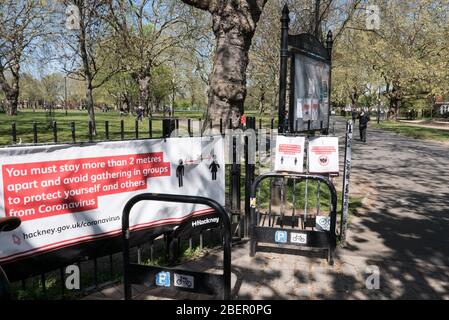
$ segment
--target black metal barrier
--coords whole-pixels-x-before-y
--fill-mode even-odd
[[[296,246],[319,248],[328,250],[327,261],[331,266],[333,263],[333,254],[336,247],[336,242],[337,238],[336,231],[336,220],[337,192],[332,182],[324,176],[305,174],[271,173],[266,173],[257,177],[252,185],[251,191],[250,242],[250,256],[254,256],[256,252],[258,242],[275,244],[280,245],[298,245]],[[268,226],[260,226],[260,210],[257,210],[258,205],[256,195],[259,184],[264,180],[270,178],[280,178],[284,179],[284,177],[290,178],[297,182],[313,180],[326,184],[330,192],[330,205],[329,218],[330,216],[329,230],[315,230],[297,229],[293,228],[294,224],[292,222],[292,228],[285,228],[282,223],[280,228],[273,227],[270,222]],[[291,220],[294,221],[297,217],[293,213]],[[283,222],[284,215],[281,219]]]
[[[217,295],[222,292],[222,298],[226,300],[231,299],[231,227],[229,217],[224,208],[216,201],[205,197],[167,194],[144,193],[135,196],[128,201],[124,208],[122,218],[123,260],[124,266],[124,288],[125,300],[132,299],[131,284],[143,284],[149,287],[163,287],[176,290],[213,295]],[[133,206],[140,201],[158,201],[184,203],[201,204],[206,205],[212,208],[221,220],[223,243],[223,274],[215,274],[191,271],[168,267],[150,266],[133,263],[130,262],[130,252],[129,239],[130,235],[129,224],[129,215]],[[174,232],[185,229],[185,223],[191,224],[193,219],[189,219],[181,224]]]

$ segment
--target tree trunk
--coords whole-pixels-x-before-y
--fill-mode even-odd
[[[356,110],[358,108],[358,104],[359,94],[357,92],[353,92],[350,96],[352,106],[352,110]]]
[[[278,98],[279,94],[278,90],[274,90],[274,94],[273,94],[271,103],[270,112],[270,119],[271,119],[275,118],[277,107],[275,106],[278,106]],[[277,87],[279,87],[278,85]]]
[[[207,11],[212,14],[213,30],[216,40],[216,44],[213,69],[209,79],[210,86],[209,95],[209,100],[203,127],[203,131],[207,128],[211,120],[214,128],[219,129],[220,118],[227,125],[231,119],[233,128],[238,127],[241,114],[244,110],[244,102],[247,94],[246,85],[246,72],[248,64],[248,53],[257,24],[267,0],[181,0],[185,3]]]
[[[172,92],[171,101],[170,105],[170,109],[171,117],[174,117],[174,109],[175,103],[176,89],[174,80],[173,79]]]
[[[399,112],[399,110],[401,106],[401,102],[402,104],[401,98],[396,98],[395,101],[395,120],[399,119],[398,118]]]
[[[220,119],[223,119],[223,123],[228,124],[231,118],[232,128],[238,127],[241,114],[244,112],[244,102],[247,94],[246,85],[246,72],[249,60],[248,54],[258,21],[262,12],[263,6],[259,8],[256,2],[243,1],[235,4],[234,1],[225,1],[212,5],[213,29],[216,39],[216,46],[213,69],[210,78],[210,84],[209,101],[207,109],[205,125],[212,121],[214,128],[219,128]]]
[[[92,131],[93,135],[96,135],[96,129],[95,114],[94,109],[93,92],[92,85],[91,81],[87,81],[86,95],[88,114],[89,122],[93,123],[92,124]]]
[[[191,97],[190,101],[190,105],[192,110],[196,108],[194,107],[196,103],[196,97],[193,86],[192,85]]]
[[[248,64],[248,51],[250,46],[253,33],[247,34],[239,33],[237,29],[225,30],[226,23],[220,21],[216,33],[217,41],[216,51],[214,59],[214,65],[210,80],[210,90],[205,125],[212,121],[214,127],[218,127],[222,118],[224,123],[228,124],[231,118],[233,128],[238,127],[241,114],[244,112],[244,102],[247,93],[246,86],[246,71]]]
[[[3,68],[0,69],[1,74],[0,75],[0,86],[1,90],[5,93],[5,111],[8,115],[13,116],[17,115],[18,104],[19,92],[19,65],[17,64],[10,69],[12,76],[12,84],[9,84],[5,77],[3,72],[4,72]]]
[[[6,112],[9,116],[13,116],[17,115],[18,102],[19,90],[13,89],[11,90],[5,94],[5,104]]]
[[[262,89],[259,99],[259,114],[262,115],[265,111],[265,91],[266,90]]]
[[[151,113],[148,107],[149,95],[149,89],[150,77],[151,76],[139,74],[137,78],[139,89],[139,107],[142,107],[144,110],[144,115],[147,116],[151,116]]]
[[[82,3],[78,3],[78,8],[80,12],[80,29],[79,27],[80,33],[78,39],[78,43],[82,62],[86,85],[86,94],[88,114],[89,121],[92,122],[92,131],[93,135],[96,135],[96,128],[94,108],[93,95],[93,85],[92,87],[93,77],[89,61],[89,57],[88,52],[86,46],[86,29],[85,22],[83,18],[83,10]]]

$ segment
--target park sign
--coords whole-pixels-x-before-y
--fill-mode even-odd
[[[328,32],[325,46],[318,40],[316,36],[308,33],[293,35],[288,34],[289,24],[288,7],[285,6],[282,13],[281,52],[281,60],[279,100],[279,133],[287,132],[294,133],[320,131],[324,134],[328,134],[331,100],[331,82],[332,32]],[[290,86],[287,85],[287,62],[290,58]],[[286,104],[287,86],[289,89],[289,98],[288,113]]]
[[[208,137],[176,138],[107,142],[79,145],[49,145],[2,148],[0,152],[0,217],[16,216],[21,218],[22,224],[17,230],[0,233],[0,262],[8,263],[56,250],[60,260],[67,261],[88,255],[83,249],[92,245],[101,239],[120,239],[122,212],[125,204],[131,197],[144,192],[203,196],[214,199],[224,206],[224,163],[223,140],[220,136]],[[191,218],[206,218],[213,215],[213,210],[203,205],[195,204],[154,202],[146,201],[134,206],[130,222],[130,230],[145,232],[145,240],[174,229],[180,223]],[[76,251],[65,250],[73,246],[78,246]]]
[[[339,171],[339,158],[338,137],[310,137],[308,143],[308,165],[309,173],[316,174],[337,174]]]
[[[276,137],[275,162],[275,172],[284,172],[303,173],[304,153],[305,138],[301,137],[283,136],[280,135]]]

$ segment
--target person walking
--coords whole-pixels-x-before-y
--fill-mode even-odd
[[[139,106],[137,110],[137,120],[139,121],[143,121],[143,107]]]
[[[365,143],[366,143],[366,139],[367,125],[370,120],[369,114],[367,112],[363,111],[362,111],[359,117],[359,124],[360,136],[360,140]]]

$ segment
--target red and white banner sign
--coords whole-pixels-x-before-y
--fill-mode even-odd
[[[224,162],[223,141],[222,137],[214,137],[214,143],[208,143],[209,138],[173,138],[167,139],[107,142],[84,146],[57,145],[28,147],[6,148],[0,149],[0,216],[16,216],[21,218],[22,224],[17,230],[0,233],[0,262],[11,261],[34,254],[119,234],[121,230],[121,216],[124,205],[134,195],[145,192],[196,195],[212,198],[224,205]],[[202,205],[155,202],[139,202],[133,207],[130,217],[131,230],[136,230],[154,227],[187,219],[190,215],[202,215],[212,210]]]
[[[276,139],[275,166],[275,171],[286,172],[292,172],[301,173],[303,172],[304,156],[304,151],[305,137],[295,137],[277,136]]]
[[[308,157],[309,173],[339,173],[339,156],[338,141],[338,137],[317,137],[315,138],[309,138],[308,151]]]

